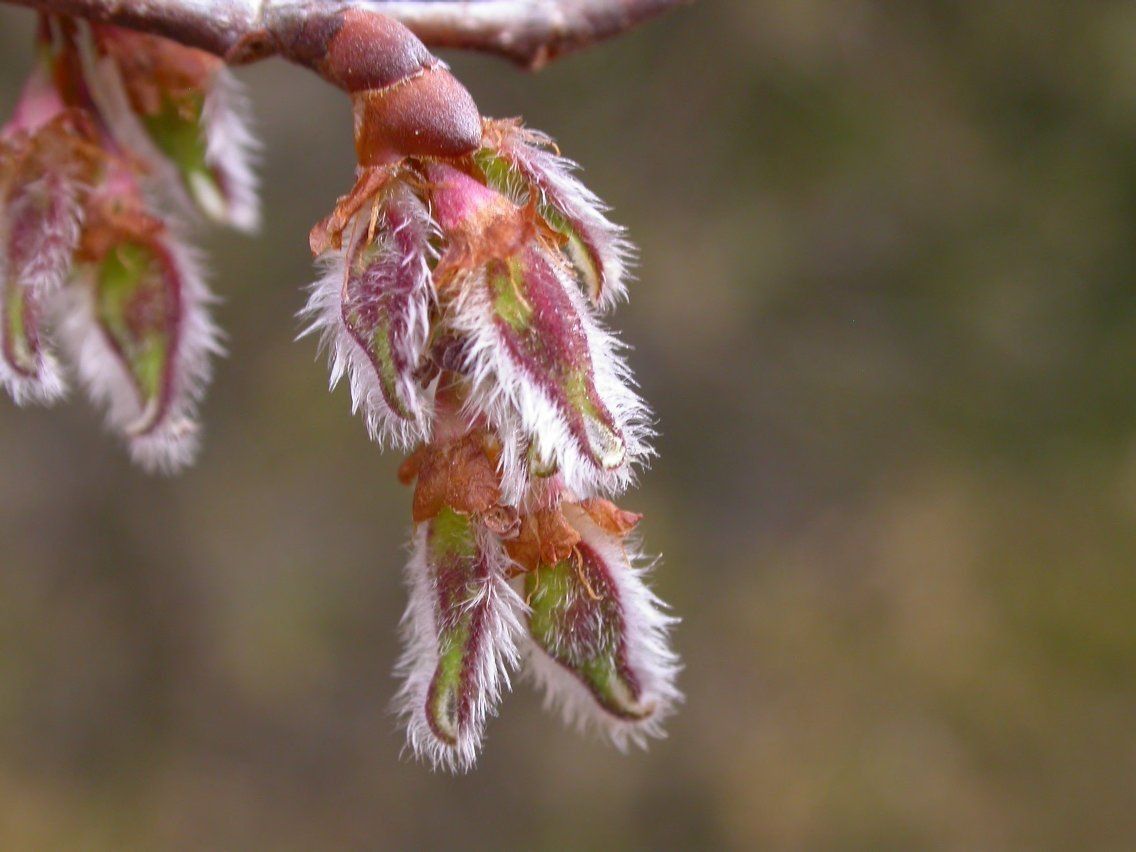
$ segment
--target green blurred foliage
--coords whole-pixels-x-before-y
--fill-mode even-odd
[[[450,779],[399,759],[401,740],[389,711],[409,495],[393,479],[397,458],[369,446],[342,390],[326,396],[326,370],[309,342],[293,343],[302,284],[312,276],[305,232],[351,181],[348,105],[311,75],[275,62],[247,69],[265,149],[266,228],[259,240],[208,234],[230,351],[206,402],[207,448],[197,468],[175,480],[150,479],[132,469],[87,406],[0,412],[0,843],[2,848],[688,848],[853,849],[1132,848],[1136,839],[1136,10],[1132,3],[720,0],[698,5],[530,77],[489,58],[448,56],[487,114],[519,115],[555,136],[643,247],[639,281],[615,319],[635,348],[632,361],[660,418],[659,460],[626,504],[647,513],[647,543],[665,554],[657,586],[681,615],[687,703],[665,742],[626,758],[561,728],[523,683],[503,706],[476,774]],[[30,13],[0,9],[0,112],[9,111],[29,54]]]

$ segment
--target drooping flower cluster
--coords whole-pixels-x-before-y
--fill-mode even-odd
[[[677,659],[668,642],[674,620],[648,587],[633,531],[641,518],[607,500],[627,488],[649,451],[649,414],[637,394],[619,343],[600,318],[625,296],[631,245],[548,138],[513,121],[482,119],[467,91],[404,27],[371,10],[328,6],[274,33],[273,47],[351,94],[359,165],[356,186],[310,234],[322,271],[303,313],[330,353],[332,386],[345,377],[372,438],[411,451],[399,477],[414,488],[412,549],[398,705],[413,752],[438,766],[465,770],[476,760],[486,722],[522,666],[572,722],[602,731],[620,748],[656,736],[679,700]],[[197,446],[196,407],[220,343],[206,309],[211,299],[178,222],[198,211],[231,226],[250,230],[258,217],[241,101],[219,59],[152,36],[50,16],[42,21],[38,64],[11,122],[0,133],[0,380],[17,402],[54,400],[65,391],[53,344],[57,335],[88,391],[143,466],[170,471],[190,461]]]
[[[412,556],[406,572],[411,598],[404,621],[406,642],[399,705],[413,750],[438,765],[462,769],[473,763],[489,716],[514,669],[522,664],[570,720],[605,731],[620,747],[656,734],[680,697],[674,683],[678,665],[666,638],[673,620],[644,583],[644,568],[630,536],[639,518],[602,498],[624,489],[648,451],[648,412],[635,392],[619,343],[598,318],[623,296],[631,247],[547,138],[512,121],[484,121],[479,147],[467,156],[438,159],[407,157],[361,169],[356,187],[313,232],[312,241],[326,272],[313,288],[306,312],[330,352],[332,383],[348,375],[354,404],[376,439],[415,449],[400,473],[414,487]]]
[[[189,212],[192,200],[214,219],[245,229],[255,226],[258,211],[249,163],[250,137],[235,106],[233,84],[219,59],[165,40],[113,27],[81,24],[64,18],[43,17],[38,35],[36,65],[10,122],[0,130],[0,337],[0,381],[17,402],[51,402],[64,395],[66,383],[57,361],[57,340],[93,400],[105,408],[110,427],[125,438],[133,457],[147,468],[170,471],[189,463],[197,448],[196,407],[208,377],[210,357],[220,352],[219,335],[208,315],[209,296],[192,249],[185,245],[177,215]]]

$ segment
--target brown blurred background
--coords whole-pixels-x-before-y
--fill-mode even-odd
[[[24,412],[0,400],[0,841],[3,849],[754,848],[785,849],[1119,849],[1136,847],[1136,14],[1131,2],[837,2],[833,0],[709,0],[531,77],[488,57],[447,56],[488,115],[522,115],[557,138],[643,248],[640,279],[614,320],[635,348],[631,361],[661,422],[660,459],[625,503],[648,513],[647,543],[665,554],[656,585],[685,620],[678,632],[688,702],[664,741],[628,757],[564,729],[523,683],[503,706],[477,772],[452,779],[399,759],[402,738],[389,712],[409,496],[394,480],[398,457],[370,446],[343,390],[326,395],[326,367],[309,340],[294,344],[302,287],[312,275],[305,233],[351,181],[350,119],[345,101],[309,74],[276,62],[245,70],[263,139],[267,225],[260,239],[207,235],[230,348],[206,402],[207,446],[197,467],[172,481],[137,473],[85,403]],[[7,114],[29,56],[30,12],[0,8],[0,113]]]

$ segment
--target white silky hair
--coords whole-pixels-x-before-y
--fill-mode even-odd
[[[80,200],[82,187],[62,171],[49,171],[22,189],[20,193],[57,200],[59,204],[59,215],[51,219],[42,219],[43,228],[36,236],[34,248],[26,252],[30,257],[22,268],[11,271],[17,279],[17,284],[41,298],[48,298],[60,288],[70,273],[75,250],[80,240],[83,217],[83,207]],[[0,212],[0,234],[7,246],[8,222],[4,212]]]
[[[5,359],[0,358],[0,384],[16,405],[22,406],[30,404],[50,405],[67,396],[68,387],[57,359],[54,354],[43,347],[41,341],[41,349],[35,375],[27,375],[12,368]],[[1,308],[0,320],[6,321]]]
[[[260,147],[247,119],[252,108],[238,80],[228,69],[218,68],[205,95],[202,117],[206,164],[221,173],[229,191],[228,198],[210,181],[192,181],[188,187],[179,169],[156,145],[131,105],[119,68],[110,57],[98,55],[89,25],[82,22],[79,43],[84,75],[98,110],[118,142],[143,159],[153,171],[144,178],[144,188],[147,194],[191,221],[200,221],[200,211],[217,222],[251,234],[259,229],[261,216],[255,167]]]
[[[333,390],[345,375],[349,378],[353,413],[361,413],[370,437],[382,446],[388,444],[407,450],[420,441],[429,440],[431,432],[433,387],[424,388],[410,375],[400,375],[399,382],[403,398],[410,408],[411,418],[407,419],[392,410],[387,402],[370,356],[346,327],[343,316],[343,301],[349,266],[348,260],[358,241],[367,238],[369,209],[356,215],[349,228],[350,238],[341,249],[326,252],[318,259],[323,273],[309,288],[309,300],[299,314],[307,323],[298,338],[318,333],[320,351],[327,351],[329,362],[329,387]],[[416,291],[411,299],[403,358],[415,365],[423,353],[429,332],[429,309],[434,296],[429,263],[431,249],[426,235],[432,233],[427,210],[408,190],[398,199],[413,211],[412,216],[403,226],[418,225],[425,231],[420,250],[400,259],[400,263],[412,267],[416,275]],[[384,251],[393,252],[389,234],[376,236],[385,241]]]
[[[409,598],[400,626],[405,648],[394,670],[403,681],[393,704],[406,729],[407,745],[419,759],[452,772],[464,772],[473,767],[484,738],[485,722],[493,715],[503,694],[511,688],[510,675],[520,664],[518,641],[523,631],[524,602],[505,577],[509,563],[499,539],[479,524],[476,533],[478,558],[488,560],[488,577],[478,582],[466,604],[467,608],[485,606],[484,636],[476,650],[473,679],[476,686],[470,721],[459,733],[454,746],[438,739],[427,720],[428,691],[439,662],[439,636],[436,576],[428,557],[428,522],[419,525],[413,535],[405,576]]]
[[[626,661],[641,689],[640,702],[653,706],[653,711],[643,719],[633,720],[616,717],[603,708],[577,676],[552,658],[527,633],[525,641],[525,672],[545,694],[545,707],[561,711],[566,723],[583,732],[594,732],[609,740],[623,752],[631,745],[646,749],[649,739],[666,737],[663,724],[684,698],[675,682],[682,666],[670,643],[670,634],[679,619],[667,613],[668,606],[647,586],[646,577],[654,563],[648,562],[624,540],[603,530],[579,507],[565,504],[565,517],[602,562],[615,590],[616,601],[623,623]]]
[[[529,377],[524,366],[513,360],[495,321],[495,310],[482,271],[465,281],[453,305],[449,322],[468,342],[465,367],[472,388],[466,406],[471,416],[483,413],[502,439],[504,449],[501,461],[502,487],[507,502],[519,504],[529,484],[528,455],[525,449],[531,440],[539,457],[557,463],[563,484],[578,497],[619,493],[634,480],[634,467],[652,453],[647,443],[651,433],[646,406],[634,390],[630,371],[620,352],[624,347],[613,334],[601,326],[562,263],[545,255],[578,315],[586,335],[596,391],[609,410],[624,443],[625,460],[611,471],[600,468],[585,454],[562,412],[543,387]]]
[[[516,199],[525,194],[530,185],[539,192],[541,201],[553,207],[590,241],[599,258],[603,272],[603,280],[593,284],[600,294],[596,306],[606,311],[627,298],[627,282],[631,278],[636,252],[623,227],[607,218],[606,213],[610,208],[575,175],[581,169],[576,162],[552,152],[556,149],[555,141],[545,133],[527,128],[497,123],[502,132],[501,154],[519,174],[521,181],[510,182],[509,193]]]
[[[15,369],[0,356],[0,382],[16,404],[51,404],[67,394],[67,385],[57,360],[51,350],[47,305],[71,272],[74,252],[80,237],[82,207],[79,201],[80,187],[64,174],[49,172],[26,187],[25,192],[40,193],[61,200],[60,215],[53,220],[44,220],[44,230],[37,235],[35,248],[26,252],[30,260],[20,268],[14,269],[7,254],[10,218],[8,209],[0,206],[0,275],[0,327],[6,331],[9,326],[9,287],[19,287],[25,291],[25,298],[36,300],[40,312],[38,361],[35,375],[27,375]]]
[[[59,362],[52,352],[42,351],[40,355],[40,361],[34,376],[27,376],[11,368],[7,361],[0,358],[0,385],[18,406],[49,406],[67,396],[67,382],[59,366]]]
[[[58,361],[49,347],[46,333],[41,320],[40,345],[35,375],[28,375],[13,368],[4,357],[0,357],[0,385],[17,405],[35,404],[50,405],[67,395],[68,388]],[[8,287],[19,286],[7,277],[5,259],[0,256],[0,330],[0,338],[5,334],[9,324],[8,311],[9,306]]]
[[[198,199],[211,217],[246,233],[255,233],[260,229],[261,213],[256,168],[262,147],[251,127],[251,104],[240,82],[229,69],[222,67],[216,71],[204,103],[203,118],[206,141],[206,162],[221,174],[228,193],[219,212],[210,212],[207,197],[201,193],[214,189],[210,186],[196,192]]]
[[[170,399],[159,421],[147,423],[153,412],[145,408],[127,367],[106,336],[97,319],[95,268],[85,267],[71,286],[64,289],[57,300],[56,311],[63,344],[93,402],[106,409],[107,427],[124,438],[134,461],[149,472],[173,473],[192,463],[200,447],[200,432],[196,411],[211,376],[211,356],[224,355],[221,333],[208,314],[208,307],[215,299],[206,286],[195,252],[168,233],[163,244],[179,283],[180,319],[175,346],[169,356],[172,360]]]
[[[111,56],[99,56],[90,24],[79,20],[79,49],[84,78],[99,114],[117,142],[145,162],[151,171],[143,180],[143,189],[152,199],[191,220],[199,220],[199,215],[177,168],[156,145],[134,111],[119,69]]]

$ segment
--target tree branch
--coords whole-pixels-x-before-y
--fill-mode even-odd
[[[279,52],[280,34],[293,29],[310,15],[355,7],[384,13],[407,26],[428,46],[461,48],[499,54],[534,69],[563,54],[616,35],[671,8],[693,0],[360,0],[112,0],[0,0],[44,11],[124,26],[163,36],[238,62],[253,61]]]
[[[374,5],[382,12],[401,21],[429,46],[469,49],[499,54],[535,70],[564,54],[612,37],[668,10],[694,0],[479,0],[442,0],[438,2],[387,0]]]
[[[258,3],[254,0],[0,0],[12,4],[30,7],[43,12],[73,16],[96,22],[114,24],[165,37],[220,56],[226,56],[242,37],[258,30]]]

